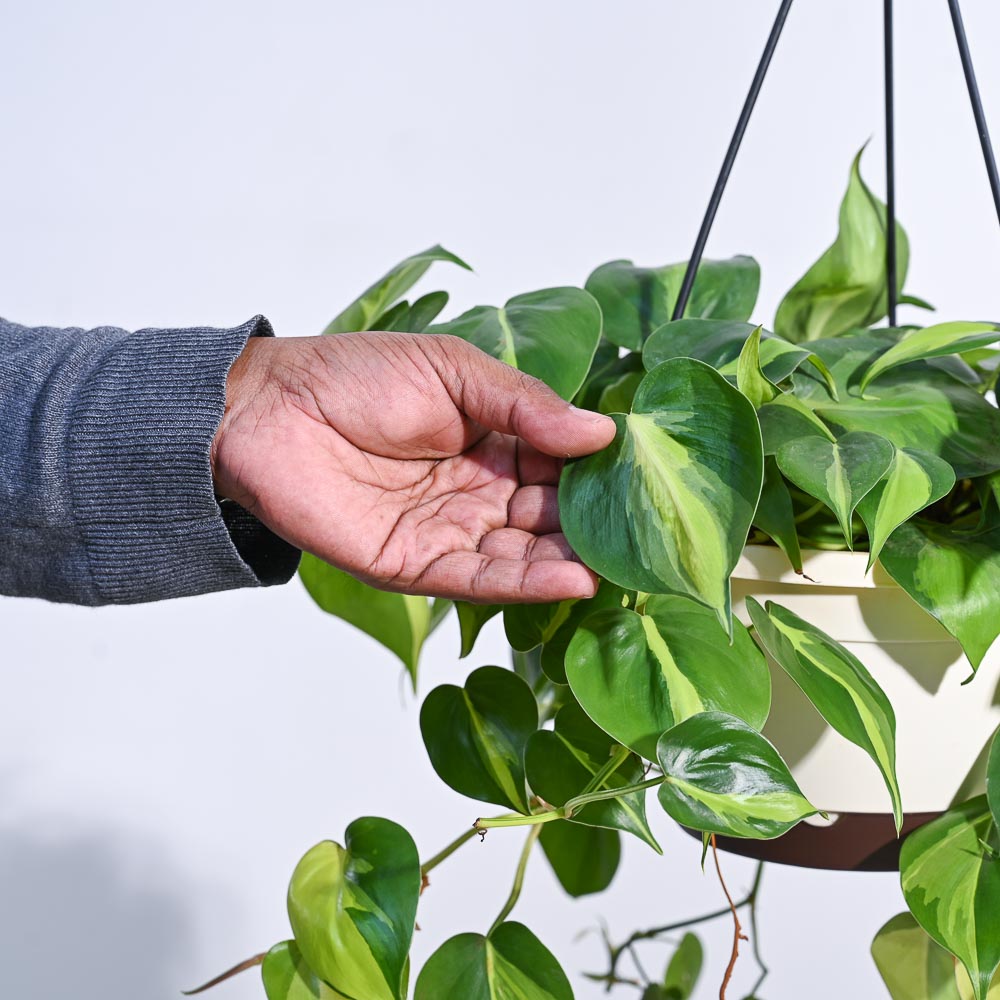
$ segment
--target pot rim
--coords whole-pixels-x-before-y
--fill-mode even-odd
[[[857,590],[890,589],[899,590],[899,586],[877,562],[870,573],[865,573],[869,552],[859,552],[802,549],[803,574],[796,573],[782,550],[775,545],[748,544],[744,549],[731,577],[738,580],[753,580],[799,586]]]

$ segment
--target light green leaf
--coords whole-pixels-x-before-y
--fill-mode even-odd
[[[604,891],[612,882],[619,866],[621,853],[619,831],[562,822],[552,822],[544,825],[539,838],[539,842],[559,882],[567,893],[575,898]]]
[[[440,778],[453,789],[472,798],[510,807],[526,814],[529,810],[525,785],[524,754],[526,743],[539,725],[537,703],[529,685],[514,673],[496,666],[486,666],[471,672],[463,688],[448,684],[437,687],[425,698],[420,715],[421,733],[433,766]]]
[[[1000,828],[1000,729],[994,737],[987,763],[986,790],[989,805],[996,825]]]
[[[687,266],[686,262],[658,268],[637,267],[631,261],[619,260],[600,266],[588,278],[585,287],[597,300],[604,314],[607,340],[638,352],[651,332],[671,320]],[[746,321],[752,313],[759,289],[760,273],[758,263],[749,257],[735,257],[728,260],[703,260],[684,317]]]
[[[852,518],[856,506],[884,475],[893,459],[894,450],[890,442],[876,434],[858,432],[847,434],[831,444],[815,435],[787,442],[779,448],[776,457],[779,470],[799,488],[827,505],[835,513],[849,548],[853,548]]]
[[[939,946],[920,926],[910,913],[901,913],[891,919],[877,932],[871,947],[872,957],[893,1000],[962,1000],[956,983],[954,959],[949,952]]]
[[[420,654],[424,643],[432,628],[430,603],[426,597],[391,593],[371,588],[349,574],[322,561],[308,553],[304,553],[299,568],[299,575],[307,591],[320,608],[358,628],[376,640],[396,655],[404,663],[415,688]]]
[[[262,965],[262,976],[267,1000],[348,1000],[326,984],[307,966],[295,941],[287,941],[273,947],[268,953]]]
[[[952,322],[910,331],[892,347],[873,362],[862,378],[859,389],[863,393],[872,381],[891,369],[910,362],[960,353],[964,351],[987,346],[1000,339],[1000,328],[996,324],[967,322]]]
[[[704,954],[702,945],[698,936],[688,931],[682,938],[668,965],[663,983],[664,993],[667,1000],[689,1000],[693,993],[702,969]]]
[[[601,310],[592,296],[579,288],[563,287],[542,290],[514,297],[503,307],[477,306],[453,320],[428,328],[430,333],[454,335],[468,341],[492,356],[543,381],[565,399],[570,400],[582,386],[591,366],[602,332]]]
[[[460,627],[461,643],[460,658],[465,658],[471,653],[482,629],[487,622],[503,610],[502,605],[487,605],[456,601],[455,605]]]
[[[789,490],[773,456],[769,454],[765,459],[764,483],[760,499],[753,523],[755,527],[767,534],[783,551],[796,572],[802,573],[802,559],[794,510]]]
[[[861,151],[855,159],[851,170],[848,188],[840,209],[840,230],[836,241],[795,285],[780,304],[775,321],[775,332],[795,343],[834,336],[856,327],[871,326],[887,314],[886,239],[886,208],[868,189],[860,174]],[[897,224],[898,291],[902,290],[908,267],[909,245],[903,228]]]
[[[585,792],[620,788],[641,781],[644,769],[641,760],[626,751],[592,722],[578,705],[569,702],[556,715],[554,730],[542,730],[533,734],[528,742],[525,758],[529,783],[535,793],[553,806],[561,807],[570,799]],[[623,797],[590,803],[574,813],[569,822],[632,833],[658,852],[662,852],[647,823],[643,793],[632,793]],[[622,755],[623,763],[595,787],[591,787],[592,781],[616,753]]]
[[[753,404],[756,409],[774,399],[779,393],[777,386],[768,379],[761,367],[761,328],[757,327],[747,339],[737,360],[736,371],[737,387]]]
[[[758,637],[771,656],[793,680],[821,715],[834,730],[865,751],[880,770],[890,795],[897,831],[901,828],[903,813],[896,772],[896,722],[893,709],[886,695],[862,663],[842,645],[820,630],[785,608],[769,601],[764,609],[753,597],[747,597],[746,605]]]
[[[565,660],[568,681],[576,698],[595,723],[620,742],[650,760],[655,760],[659,735],[685,719],[704,711],[722,711],[742,718],[757,729],[764,725],[770,705],[770,675],[765,661],[742,624],[735,620],[732,645],[714,613],[687,599],[665,596],[648,598],[644,616],[623,608],[598,612],[583,621],[569,645]]]
[[[760,494],[764,459],[753,405],[709,366],[690,359],[674,359],[655,368],[641,383],[629,416],[614,415],[619,430],[615,440],[604,452],[565,464],[559,488],[561,523],[568,542],[584,562],[602,576],[629,590],[689,596],[714,609],[728,628],[730,617],[729,575],[739,559]]]
[[[401,262],[381,278],[332,320],[323,333],[332,334],[372,330],[372,323],[396,303],[426,272],[433,262],[440,261],[450,262],[470,271],[469,265],[441,246],[434,246]]]
[[[960,643],[974,670],[978,668],[986,653],[1000,632],[1000,525],[987,526],[983,531],[962,532],[948,526],[912,519],[898,527],[887,540],[880,556],[881,564],[893,579],[922,607],[942,624]]]
[[[995,825],[984,796],[980,796],[921,827],[907,837],[902,846],[900,862],[902,888],[908,907],[927,933],[962,962],[970,976],[976,1000],[985,1000],[992,978],[1000,963],[1000,860],[983,846],[984,841],[994,853],[1000,846]]]
[[[759,408],[758,417],[762,433],[764,455],[773,456],[785,444],[803,437],[818,436],[830,442],[836,442],[836,437],[814,411],[796,396],[790,393],[784,393]]]
[[[659,799],[665,811],[680,824],[699,831],[751,839],[771,839],[782,835],[804,818],[819,812],[804,797],[777,751],[766,739],[740,719],[721,713],[705,713],[688,719],[661,735],[658,747],[658,760],[667,780],[659,787]]]
[[[932,454],[914,449],[896,449],[893,460],[884,477],[858,504],[857,511],[867,527],[869,535],[869,553],[868,570],[874,565],[889,535],[901,524],[918,512],[948,494],[955,484],[954,470],[943,460]]]
[[[635,394],[643,378],[643,373],[638,371],[624,374],[618,379],[607,386],[602,392],[598,402],[598,411],[604,414],[608,414],[616,412],[626,412],[631,409]]]
[[[604,339],[599,345],[586,380],[572,402],[579,407],[592,410],[597,410],[604,392],[612,385],[619,382],[625,375],[644,372],[641,355],[629,352],[620,357],[620,348]]]
[[[469,933],[450,938],[428,959],[417,981],[414,1000],[573,1000],[573,991],[565,974],[554,957],[529,929],[516,922],[505,922],[486,936]]]
[[[288,891],[288,911],[297,945],[308,967],[337,990],[351,997],[364,997],[368,1000],[404,1000],[407,960],[412,937],[421,882],[420,864],[415,844],[405,829],[387,820],[369,817],[356,820],[346,830],[345,847],[328,840],[315,845],[297,864]]]

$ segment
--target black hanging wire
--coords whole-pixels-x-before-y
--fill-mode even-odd
[[[884,38],[885,112],[886,173],[887,197],[886,258],[888,321],[890,327],[897,326],[898,268],[896,222],[894,85],[894,47],[893,0],[884,0]]]
[[[690,297],[708,238],[733,166],[791,6],[793,0],[782,1],[729,146],[691,255],[673,313],[673,320],[682,318]]]
[[[998,217],[1000,220],[1000,178],[975,73],[959,2],[959,0],[948,0],[957,42],[981,145]]]

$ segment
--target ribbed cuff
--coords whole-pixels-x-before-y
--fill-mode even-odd
[[[251,336],[274,334],[266,318],[258,316],[236,329],[140,330],[105,344],[74,400],[67,466],[75,521],[86,548],[99,603],[134,603],[285,582],[296,572],[299,553],[245,512],[225,517],[214,495],[209,455],[211,444],[224,410],[226,378],[232,364]]]

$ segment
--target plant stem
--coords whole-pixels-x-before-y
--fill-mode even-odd
[[[580,794],[586,794],[601,788],[629,756],[630,752],[625,746],[618,746],[607,762],[593,777]]]
[[[463,833],[442,850],[421,866],[421,874],[424,878],[435,868],[442,863],[454,853],[469,840],[476,835],[476,829],[472,828]]]
[[[541,825],[536,825],[530,830],[521,853],[515,874],[514,881],[510,894],[500,913],[492,925],[489,932],[490,935],[503,923],[513,910],[517,903],[522,891],[526,869],[531,851],[541,832]]]
[[[618,798],[661,785],[666,781],[666,776],[659,776],[639,783],[620,787],[595,791],[579,795],[567,801],[561,809],[566,817],[571,816],[590,803]]]
[[[202,993],[241,973],[257,966],[262,965],[268,953],[263,952],[242,962],[201,986],[189,991],[182,991],[182,995],[191,996]]]
[[[717,849],[716,836],[712,833],[711,842],[714,861],[718,877],[733,917],[734,927],[733,947],[729,963],[726,969],[719,993],[719,1000],[726,1000],[726,991],[733,973],[739,953],[739,940],[746,940],[746,935],[742,934],[742,929],[739,919],[738,910],[730,894],[723,877]]]
[[[511,814],[490,818],[478,818],[473,825],[473,832],[482,833],[489,829],[522,826],[532,826],[566,818],[563,809],[556,809],[527,815],[519,814]]]

